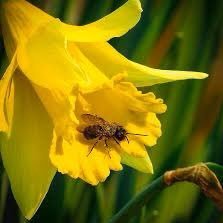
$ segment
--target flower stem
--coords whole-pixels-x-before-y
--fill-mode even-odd
[[[145,188],[142,192],[137,195],[132,199],[115,215],[112,218],[109,222],[110,223],[116,223],[127,222],[128,219],[132,216],[141,208],[156,194],[162,190],[166,187],[164,180],[164,176],[162,176],[158,178]]]
[[[117,223],[126,222],[140,210],[152,197],[165,188],[174,184],[177,182],[181,182],[186,181],[198,185],[203,193],[214,202],[218,209],[223,210],[223,190],[221,185],[219,181],[214,172],[211,171],[208,167],[210,164],[210,168],[213,170],[217,169],[218,171],[217,176],[220,168],[222,174],[223,168],[221,166],[208,163],[207,165],[201,163],[196,165],[184,168],[180,168],[175,170],[165,172],[162,176],[158,178],[149,185],[145,187],[145,189],[128,202],[108,223]]]

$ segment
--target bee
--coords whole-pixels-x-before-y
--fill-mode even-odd
[[[87,156],[89,156],[93,150],[96,145],[97,145],[99,141],[104,140],[104,142],[107,149],[108,147],[108,143],[106,142],[110,139],[113,139],[117,145],[118,144],[120,147],[120,142],[126,139],[129,144],[129,140],[127,136],[128,135],[133,135],[146,136],[148,135],[140,134],[136,134],[127,132],[125,128],[122,126],[118,124],[113,122],[109,122],[100,117],[96,115],[88,114],[82,114],[81,117],[82,119],[86,125],[85,127],[81,129],[79,127],[78,131],[81,132],[86,140],[91,140],[96,139],[95,143],[94,143],[89,152]]]

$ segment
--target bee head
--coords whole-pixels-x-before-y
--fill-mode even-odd
[[[125,139],[127,133],[125,129],[121,126],[118,126],[116,130],[115,135],[114,135],[117,140],[121,141]]]

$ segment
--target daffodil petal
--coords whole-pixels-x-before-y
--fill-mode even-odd
[[[68,41],[83,42],[90,42],[107,41],[112,38],[121,36],[127,32],[133,27],[134,27],[139,20],[141,15],[142,10],[141,8],[141,4],[139,0],[128,0],[125,4],[110,14],[95,22],[82,26],[75,26],[63,24],[62,28],[63,32],[66,37]]]
[[[103,73],[93,64],[88,59],[79,49],[76,45],[75,43],[71,42],[72,43],[68,43],[67,47],[70,54],[72,58],[74,63],[79,67],[79,71],[84,81],[82,85],[80,82],[79,86],[80,86],[82,90],[87,91],[91,91],[96,89],[101,86],[106,82],[108,81],[108,80],[107,76]]]
[[[115,149],[111,148],[107,148],[103,145],[99,146],[98,147],[93,149],[89,156],[88,154],[89,152],[89,147],[93,147],[91,143],[87,148],[88,148],[87,153],[85,153],[83,159],[82,158],[81,169],[80,178],[89,183],[93,185],[97,185],[99,182],[103,182],[108,177],[110,173],[110,168],[111,170],[115,170],[117,171],[122,170],[122,165],[120,164],[121,160],[121,158],[119,154]]]
[[[147,173],[153,173],[153,166],[151,161],[148,155],[145,157],[135,157],[123,152],[121,155],[121,161],[122,163],[134,168],[142,172]]]
[[[147,156],[147,152],[143,143],[138,140],[134,137],[133,139],[131,136],[128,136],[128,138],[129,142],[128,143],[125,139],[125,141],[121,142],[121,147],[123,151],[132,156],[137,157],[145,157]]]
[[[159,98],[156,98],[154,94],[151,92],[143,94],[131,83],[123,80],[117,84],[116,85],[117,89],[119,89],[122,93],[123,94],[125,99],[128,103],[131,111],[146,112],[153,112],[159,114],[163,113],[166,111],[167,107],[163,102],[163,100]],[[116,77],[112,78],[115,79],[115,78]]]
[[[63,136],[67,141],[71,142],[73,139],[73,134],[74,124],[78,122],[74,114],[73,109],[76,99],[77,98],[73,95],[67,95],[62,92],[55,89],[50,90],[34,84],[32,84],[42,103],[46,109],[46,110],[52,119],[54,126],[56,132],[58,136]]]
[[[144,121],[139,120],[143,117],[140,117],[140,113],[135,119],[137,121],[133,122],[129,122],[126,127],[130,133],[132,133],[141,134],[145,136],[138,136],[130,135],[131,138],[130,139],[132,138],[132,140],[136,140],[136,139],[142,143],[148,146],[153,146],[157,143],[157,139],[161,136],[162,132],[161,131],[161,126],[160,122],[157,117],[155,113],[149,112],[148,113]]]
[[[95,142],[86,142],[81,136],[77,136],[76,141],[75,139],[71,145],[65,140],[61,138],[56,138],[56,147],[53,146],[50,152],[50,157],[51,161],[55,167],[57,167],[58,171],[64,174],[67,174],[74,178],[78,178],[78,177],[91,184],[94,185],[98,184],[99,182],[103,182],[108,176],[110,174],[110,170],[115,170],[117,171],[123,169],[120,163],[121,159],[119,153],[115,149],[111,148],[107,149],[101,142],[92,150],[90,154],[89,153],[92,147]]]
[[[30,37],[25,44],[21,44],[18,50],[18,62],[19,66],[23,72],[32,83],[38,95],[52,118],[58,135],[64,135],[67,139],[71,137],[69,126],[75,119],[73,112],[73,106],[75,102],[75,97],[72,96],[74,90],[79,82],[83,81],[78,65],[67,52],[64,38],[61,33],[56,31],[60,26],[60,22],[54,21],[46,25],[42,26],[34,33]]]
[[[9,178],[13,194],[22,212],[27,219],[29,219],[34,215],[46,194],[56,170],[51,163],[49,157],[49,151],[51,144],[53,128],[51,120],[27,79],[20,73],[16,72],[13,78],[12,92],[10,94],[10,101],[13,105],[13,121],[8,134],[4,133],[1,138],[1,152],[3,163]]]
[[[85,55],[93,63],[103,72],[110,78],[117,74],[117,73],[121,73],[126,72],[128,75],[127,80],[133,83],[138,87],[147,86],[179,80],[190,79],[199,79],[206,78],[208,75],[204,73],[187,71],[178,71],[166,70],[154,69],[131,61],[126,58],[113,48],[110,44],[101,42],[102,43],[79,43],[77,44],[81,50]]]
[[[8,1],[2,1],[0,5],[1,15],[1,22],[4,40],[4,43],[8,57],[11,58],[14,54],[18,44],[25,41],[28,37],[34,30],[38,28],[38,26],[51,20],[55,19],[49,15],[28,2],[24,0],[10,0]]]
[[[81,95],[84,99],[89,105],[89,111],[82,111],[82,113],[85,113],[96,114],[100,117],[101,117],[107,121],[112,122],[116,122],[124,126],[128,121],[131,115],[131,112],[129,112],[128,102],[123,99],[125,99],[121,93],[121,92],[116,89],[115,89],[107,87],[99,89],[96,91]]]
[[[61,137],[57,137],[56,133],[54,136],[53,144],[50,150],[50,158],[52,163],[57,169],[57,170],[63,174],[68,174],[74,178],[76,178],[79,176],[80,170],[78,151],[78,147],[74,141],[75,144],[71,144],[69,143]]]
[[[0,121],[1,119],[0,126],[0,131],[2,131],[6,132],[8,129],[8,120],[9,122],[7,115],[6,99],[7,91],[9,90],[12,77],[16,69],[17,65],[16,54],[15,54],[7,69],[5,73],[0,81]]]
[[[60,21],[54,21],[40,27],[30,37],[25,44],[21,44],[18,50],[18,63],[20,68],[27,77],[30,80],[37,85],[41,86],[48,89],[57,89],[66,92],[70,93],[77,82],[82,80],[82,79],[78,71],[78,66],[72,62],[72,58],[69,54],[66,48],[66,43],[63,35],[58,31],[60,28]]]

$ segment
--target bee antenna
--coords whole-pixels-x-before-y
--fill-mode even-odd
[[[147,136],[149,135],[142,134],[130,133],[127,132],[126,134],[133,135],[143,136]]]
[[[129,145],[129,140],[127,136],[125,134],[125,138],[127,141]]]

